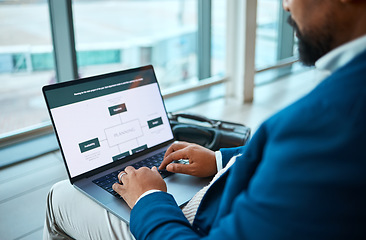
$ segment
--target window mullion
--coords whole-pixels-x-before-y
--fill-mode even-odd
[[[211,0],[198,0],[198,42],[197,46],[198,64],[198,79],[205,79],[211,77],[211,28],[212,12],[211,14],[212,8],[212,4]]]
[[[50,18],[52,34],[54,53],[55,65],[56,69],[57,81],[61,82],[78,78],[77,60],[76,55],[74,33],[72,11],[72,0],[49,0],[49,6]]]

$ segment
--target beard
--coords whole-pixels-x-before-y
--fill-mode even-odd
[[[330,33],[329,29],[324,28],[320,31],[316,31],[312,30],[306,33],[301,33],[298,26],[291,16],[289,16],[287,21],[289,25],[293,27],[296,33],[298,39],[298,43],[299,59],[305,66],[314,66],[316,61],[330,51],[333,42]]]

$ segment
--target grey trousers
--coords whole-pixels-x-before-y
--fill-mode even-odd
[[[112,214],[77,190],[66,180],[55,184],[50,191],[47,198],[46,215],[44,228],[43,239],[122,239],[127,240],[134,239],[129,230],[129,226]]]

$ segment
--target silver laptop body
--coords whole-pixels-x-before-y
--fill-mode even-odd
[[[108,174],[118,172],[130,165],[136,166],[145,160],[165,151],[174,140],[164,104],[152,65],[138,68],[91,77],[50,85],[42,87],[43,93],[57,138],[71,184],[79,190],[124,221],[129,223],[130,210],[124,200],[104,189],[96,184]],[[209,179],[199,178],[181,174],[174,174],[164,178],[167,185],[168,192],[173,195],[178,205],[182,205],[191,199],[195,193],[208,184]]]

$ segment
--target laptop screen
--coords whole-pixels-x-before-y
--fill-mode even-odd
[[[173,139],[173,136],[157,81],[152,66],[140,68],[92,77],[53,85],[43,87],[43,91],[66,164],[71,178],[75,177],[113,162],[118,161],[123,162],[126,157],[136,154]]]

